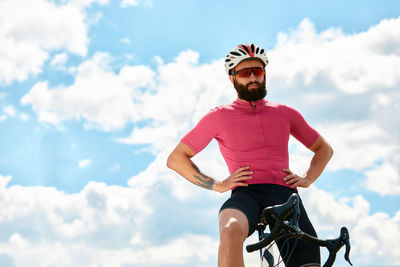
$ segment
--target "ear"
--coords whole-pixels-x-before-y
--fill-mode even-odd
[[[229,75],[229,78],[232,84],[233,86],[234,84],[234,76],[233,75]]]

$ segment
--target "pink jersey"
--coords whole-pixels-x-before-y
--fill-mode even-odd
[[[180,140],[190,147],[193,151],[196,154],[205,148],[214,137],[217,141],[222,155],[228,167],[230,173],[232,173],[241,167],[249,166],[253,173],[253,179],[246,181],[249,184],[272,183],[287,186],[283,179],[287,174],[281,170],[285,168],[289,168],[289,162],[288,143],[290,134],[302,143],[307,147],[311,147],[317,139],[319,135],[317,131],[310,127],[299,112],[294,109],[284,105],[264,100],[264,99],[252,103],[255,108],[252,107],[249,102],[244,102],[238,99],[231,104],[217,107],[213,109],[201,119],[197,125]]]

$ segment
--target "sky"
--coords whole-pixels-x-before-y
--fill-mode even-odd
[[[338,237],[341,226],[349,227],[352,247],[351,258],[355,266],[379,266],[400,265],[400,155],[400,1],[391,0],[337,1],[293,0],[244,2],[233,0],[206,1],[148,0],[0,0],[0,266],[216,266],[218,242],[218,209],[230,194],[213,192],[195,186],[166,168],[166,159],[181,138],[212,108],[235,101],[236,95],[224,70],[224,56],[239,43],[254,43],[266,49],[270,63],[267,68],[267,99],[288,105],[299,110],[310,124],[328,140],[335,152],[324,173],[311,187],[299,191],[320,238]],[[193,159],[203,172],[220,181],[230,175],[214,141]],[[296,139],[290,139],[290,169],[300,174],[306,170],[312,155]],[[256,266],[259,256],[245,252],[246,266]],[[336,266],[347,266],[340,251]],[[257,241],[254,234],[245,243]]]

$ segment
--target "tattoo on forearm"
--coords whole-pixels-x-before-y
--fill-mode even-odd
[[[193,174],[193,175],[196,180],[192,182],[195,184],[206,189],[210,189],[211,190],[215,182],[216,181],[212,178],[206,175],[201,173],[198,167],[194,164],[192,164],[192,167],[199,173]]]

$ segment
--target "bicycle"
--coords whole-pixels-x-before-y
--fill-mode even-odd
[[[350,246],[349,233],[346,227],[341,227],[341,232],[339,237],[335,239],[320,239],[303,232],[299,227],[298,222],[300,214],[300,209],[299,207],[300,199],[297,193],[293,193],[284,204],[266,207],[262,212],[258,229],[259,235],[259,242],[245,246],[248,252],[260,250],[261,263],[263,267],[263,262],[267,262],[270,267],[274,267],[273,258],[271,261],[271,255],[268,251],[267,245],[272,246],[274,241],[276,241],[282,238],[295,238],[295,240],[302,240],[308,243],[322,247],[326,247],[329,252],[329,256],[323,267],[328,267],[332,266],[336,258],[337,253],[345,244],[345,253],[344,258],[351,266],[352,264],[349,258],[350,250]],[[263,233],[267,225],[270,225],[270,233]],[[290,254],[286,255],[290,258]],[[264,254],[262,251],[264,247]]]

